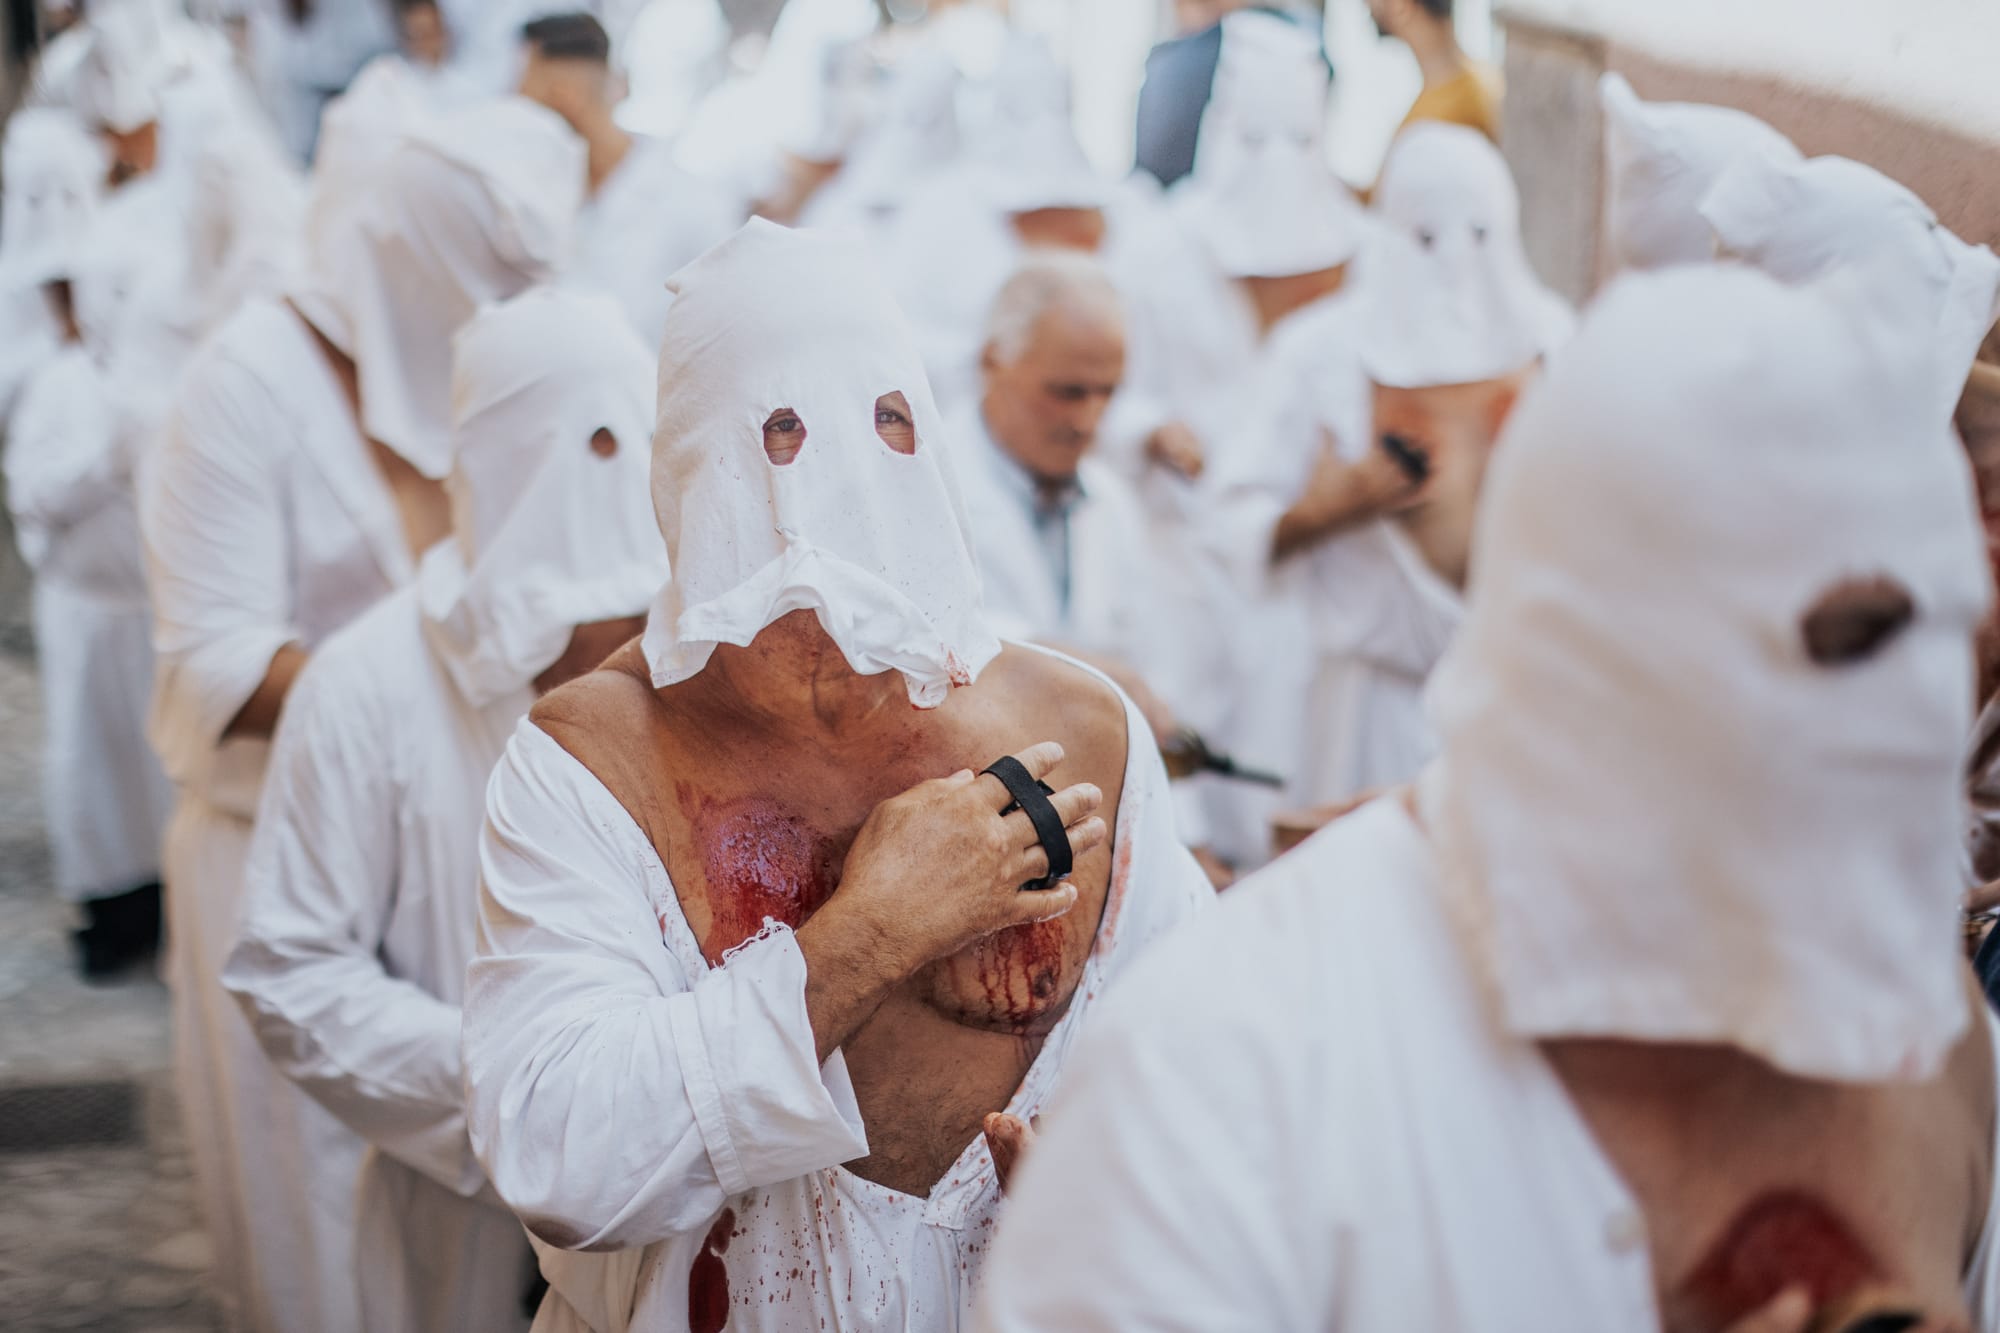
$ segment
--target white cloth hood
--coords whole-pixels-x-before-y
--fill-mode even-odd
[[[1604,116],[1607,175],[1606,234],[1617,269],[1650,269],[1673,264],[1706,262],[1714,258],[1715,237],[1698,207],[1713,184],[1738,159],[1749,155],[1796,161],[1800,156],[1787,138],[1761,120],[1734,108],[1700,104],[1641,101],[1621,74],[1606,73],[1598,86]]]
[[[75,78],[73,95],[77,110],[91,123],[121,134],[131,133],[158,119],[165,87],[179,74],[166,28],[171,21],[161,7],[147,0],[126,0],[88,18],[89,41]]]
[[[446,485],[451,502],[453,540],[431,550],[419,574],[428,635],[467,702],[479,708],[526,686],[560,657],[577,625],[643,614],[667,577],[667,555],[650,511],[647,481],[654,370],[651,358],[608,297],[540,288],[478,313],[458,334],[453,348],[454,460]],[[609,455],[595,442],[599,429],[609,432]]]
[[[1545,354],[1568,334],[1574,321],[1569,308],[1534,276],[1521,242],[1519,195],[1503,157],[1481,133],[1461,126],[1423,121],[1402,132],[1391,151],[1376,194],[1377,226],[1357,266],[1357,294],[1365,301],[1361,359],[1371,379],[1378,384],[1409,388],[1483,382],[1510,375]]]
[[[959,153],[960,127],[957,101],[961,76],[945,52],[929,47],[912,51],[892,73],[883,92],[879,116],[857,142],[841,170],[838,182],[839,192],[866,214],[896,208],[932,174],[945,169]]]
[[[585,180],[584,145],[560,119],[534,103],[513,97],[478,103],[411,125],[372,171],[360,166],[348,188],[360,188],[359,199],[325,230],[314,226],[311,285],[297,300],[319,329],[357,363],[364,431],[432,478],[441,478],[450,467],[450,337],[482,303],[507,298],[553,275],[567,254]],[[325,201],[325,192],[315,189],[315,208]]]
[[[1740,160],[1719,180],[1700,206],[1724,250],[1788,283],[1805,282],[1838,269],[1851,269],[1858,277],[1863,316],[1890,325],[1933,350],[1936,382],[1935,421],[1948,421],[1960,398],[1971,362],[2000,312],[2000,260],[1986,247],[1969,245],[1939,224],[1934,213],[1912,192],[1871,168],[1839,156],[1789,160],[1759,156]]]
[[[0,194],[0,289],[12,291],[33,287],[69,275],[76,248],[102,195],[109,160],[102,144],[73,113],[54,107],[24,107],[7,122],[4,150],[5,192]]]
[[[1283,277],[1332,269],[1349,261],[1360,245],[1366,221],[1361,205],[1332,172],[1323,139],[1330,74],[1315,38],[1297,24],[1262,12],[1244,12],[1226,17],[1213,91],[1200,126],[1194,170],[1178,194],[1188,223],[1229,277]]]
[[[1527,1037],[1588,1036],[1733,1045],[1799,1077],[1871,1082],[1932,1076],[1967,1022],[1956,914],[1961,765],[1973,698],[1972,634],[1990,599],[1981,529],[1963,454],[1944,432],[1924,429],[1926,367],[1824,286],[1790,290],[1751,270],[1708,266],[1619,279],[1519,404],[1495,452],[1474,544],[1468,616],[1430,687],[1443,754],[1421,791],[1448,888],[1510,1032]],[[1909,596],[1907,624],[1883,617],[1842,642],[1806,632],[1825,594],[1859,579]]]
[[[1110,187],[1090,162],[1075,134],[1068,78],[1042,40],[1018,34],[1007,43],[989,86],[990,102],[980,130],[967,153],[970,167],[979,174],[982,194],[999,213],[1016,214],[1052,208],[1101,209],[1110,201]]]
[[[901,672],[915,706],[936,707],[952,685],[969,684],[999,650],[983,614],[980,586],[940,420],[910,327],[888,296],[889,286],[861,244],[756,220],[675,276],[660,365],[659,407],[653,449],[652,497],[674,572],[646,627],[645,650],[656,687],[669,685],[700,672],[717,643],[747,645],[764,627],[791,611],[810,608],[858,673]],[[877,398],[899,391],[907,398],[918,444],[909,456],[893,451],[875,430]],[[764,453],[762,426],[781,407],[795,413],[807,432],[794,460],[775,466]]]

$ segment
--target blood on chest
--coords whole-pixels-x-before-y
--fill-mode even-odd
[[[694,791],[687,783],[678,783],[675,789],[700,856],[707,923],[700,933],[701,950],[712,965],[719,965],[723,954],[759,933],[768,918],[796,929],[831,896],[837,883],[845,848],[795,812],[764,796],[719,800]]]

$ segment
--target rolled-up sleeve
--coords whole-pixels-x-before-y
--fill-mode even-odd
[[[463,1033],[467,1112],[473,1145],[500,1195],[540,1240],[567,1250],[641,1246],[708,1227],[727,1197],[867,1155],[866,1133],[839,1053],[821,1065],[805,1004],[806,963],[790,931],[778,927],[729,955],[723,966],[690,976],[663,941],[663,914],[679,909],[651,848],[608,791],[544,733],[524,722],[492,778],[481,848],[481,917],[478,946],[467,976]]]
[[[177,398],[161,445],[142,472],[141,526],[155,620],[156,677],[150,735],[163,763],[178,782],[198,781],[232,720],[259,685],[279,648],[302,637],[294,621],[293,574],[288,558],[287,509],[269,440],[289,429],[271,394],[238,365],[210,357],[191,368]]]

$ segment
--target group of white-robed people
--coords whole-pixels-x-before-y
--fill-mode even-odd
[[[1245,574],[1340,540],[1352,565],[1459,615],[1431,708],[1441,757],[1414,791],[1370,806],[1240,888],[1222,915],[1177,823],[1151,717],[1111,682],[1153,666],[1144,640],[1111,673],[995,634],[984,596],[1006,561],[1071,561],[1089,549],[981,522],[1001,483],[1039,504],[1038,444],[1077,464],[1122,373],[1121,291],[1089,268],[1037,260],[1004,294],[983,341],[978,437],[940,415],[890,284],[856,244],[756,222],[675,276],[655,376],[610,303],[546,290],[588,182],[589,139],[520,102],[434,120],[345,156],[340,197],[315,197],[306,279],[229,317],[184,377],[142,499],[161,670],[154,736],[179,791],[169,847],[181,1082],[230,1317],[257,1328],[486,1328],[519,1323],[530,1241],[548,1283],[540,1328],[1404,1327],[1416,1291],[1443,1327],[1796,1327],[1867,1298],[1946,1328],[1989,1317],[1993,1053],[1949,945],[1958,763],[1969,726],[1969,632],[1988,599],[1968,486],[1943,401],[1993,314],[1991,259],[1941,234],[1917,203],[1851,165],[1740,155],[1697,211],[1738,264],[1621,283],[1574,338],[1519,262],[1511,189],[1463,140],[1410,131],[1346,291],[1326,267],[1249,277],[1309,279],[1298,335],[1274,319],[1250,365],[1327,350],[1332,400],[1282,404],[1302,426],[1257,464]],[[1037,357],[1093,367],[1038,415]],[[1832,1258],[1807,1273],[1761,1263],[1777,1234]],[[649,528],[635,462],[652,434]],[[1007,1210],[1000,1193],[1016,1152],[1029,1163]]]

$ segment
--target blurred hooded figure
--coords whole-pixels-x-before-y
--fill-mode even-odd
[[[289,688],[310,652],[342,625],[415,576],[417,559],[449,526],[443,480],[451,465],[450,337],[480,306],[548,279],[569,238],[582,173],[580,144],[545,110],[511,99],[400,127],[330,112],[331,141],[308,221],[309,271],[284,300],[251,300],[216,332],[181,379],[159,454],[143,479],[141,508],[159,663],[149,732],[179,792],[165,853],[178,1080],[205,1218],[217,1248],[220,1293],[229,1316],[255,1327],[342,1330],[356,1327],[352,1248],[358,1138],[270,1066],[219,980],[237,930],[243,869],[272,736]]]
[[[457,1007],[477,921],[477,842],[487,776],[529,704],[634,637],[667,569],[646,486],[654,362],[604,298],[542,288],[482,311],[456,335],[451,536],[428,551],[415,579],[330,638],[297,681],[272,755],[248,861],[241,933],[223,974],[275,1065],[369,1143],[355,1232],[357,1326],[385,1333],[523,1327],[522,1299],[533,1264],[521,1225],[492,1197],[464,1129]]]
[[[11,218],[3,264],[11,282],[38,282],[56,335],[56,350],[31,373],[8,422],[5,464],[8,503],[23,556],[35,572],[34,615],[45,716],[44,799],[57,893],[82,907],[86,923],[76,936],[84,976],[107,976],[150,956],[158,944],[160,843],[171,798],[165,778],[145,741],[145,710],[152,683],[151,623],[139,545],[133,476],[153,438],[166,388],[147,344],[167,285],[151,254],[153,218],[131,198],[93,205],[102,155],[67,112],[32,108],[9,124],[7,160]]]
[[[1570,311],[1533,276],[1521,245],[1518,196],[1504,160],[1485,138],[1460,126],[1424,124],[1397,138],[1376,195],[1375,223],[1350,290],[1298,312],[1276,330],[1244,410],[1248,426],[1212,476],[1215,522],[1208,533],[1244,596],[1242,677],[1261,683],[1240,693],[1224,736],[1233,749],[1290,779],[1281,797],[1232,790],[1232,849],[1264,858],[1274,814],[1331,803],[1414,777],[1435,747],[1421,704],[1424,685],[1461,619],[1472,519],[1493,442],[1520,388],[1571,326]]]
[[[18,393],[40,366],[76,336],[72,293],[66,286],[85,231],[104,190],[109,152],[77,116],[63,108],[31,105],[8,119],[2,151],[7,189],[0,196],[0,320],[6,336],[0,340],[0,417],[11,412]]]
[[[1935,426],[1936,352],[1915,323],[1866,318],[1852,304],[1851,272],[1788,288],[1762,273],[1711,266],[1623,278],[1600,299],[1510,420],[1489,475],[1465,619],[1432,687],[1442,755],[1411,792],[1379,800],[1327,829],[1225,898],[1218,919],[1155,952],[1080,1053],[1079,1070],[1020,1173],[984,1290],[984,1328],[1466,1330],[1989,1328],[2000,1315],[2000,1228],[1995,1216],[1996,1020],[1970,982],[1952,909],[1961,745],[1971,719],[1972,635],[1992,596],[1963,452]]]
[[[666,284],[672,273],[727,236],[742,220],[741,209],[722,188],[679,167],[671,142],[628,132],[613,119],[618,93],[610,40],[602,24],[588,13],[566,11],[531,20],[521,31],[523,56],[519,92],[560,115],[586,143],[588,176],[568,280],[577,286],[607,295],[618,303],[635,332],[648,347],[657,343],[670,297]]]
[[[1761,120],[1733,108],[1700,104],[1651,102],[1640,99],[1622,75],[1607,72],[1599,83],[1599,101],[1605,116],[1606,191],[1605,238],[1615,270],[1653,269],[1675,264],[1710,262],[1716,255],[1716,235],[1700,208],[1707,194],[1737,161],[1752,156],[1778,161],[1799,161],[1799,154],[1787,138]]]

